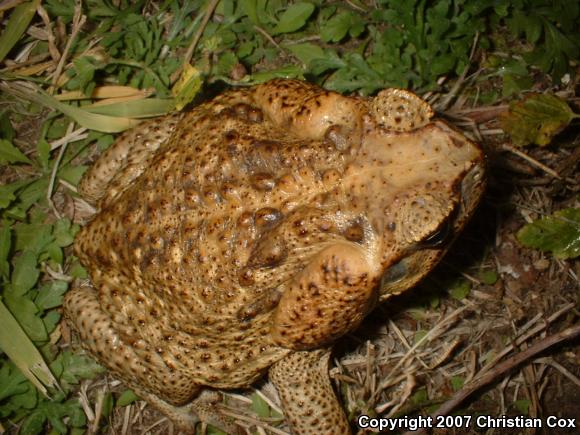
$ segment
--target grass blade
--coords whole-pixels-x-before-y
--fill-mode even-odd
[[[166,99],[154,98],[146,98],[148,99],[129,100],[125,100],[118,102],[101,101],[97,104],[87,106],[83,106],[83,109],[91,113],[117,117],[140,118],[144,118],[164,115],[171,111],[175,106],[175,100],[171,98]]]
[[[53,388],[58,388],[58,384],[42,357],[40,353],[2,301],[0,299],[0,347],[32,384],[45,395],[47,395],[46,386]]]
[[[0,84],[0,89],[8,93],[27,100],[35,102],[42,105],[59,111],[70,117],[82,126],[90,129],[107,133],[114,133],[123,131],[138,125],[139,121],[134,119],[123,117],[114,117],[90,112],[86,110],[63,103],[45,93],[39,89],[32,88],[26,84],[17,82],[13,82],[9,84],[4,83]]]
[[[40,0],[33,0],[33,1],[20,4],[13,11],[3,33],[0,36],[0,62],[2,62],[4,58],[12,49],[26,30],[35,14],[37,8],[40,3]]]

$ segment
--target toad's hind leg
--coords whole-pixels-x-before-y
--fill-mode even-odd
[[[351,433],[347,419],[331,385],[328,370],[330,351],[326,350],[317,350],[313,351],[298,351],[290,354],[270,368],[269,376],[279,392],[286,418],[289,423],[293,433],[304,435],[317,434],[342,435]]]
[[[193,433],[197,422],[202,421],[215,426],[229,433],[237,433],[237,428],[215,409],[216,398],[219,398],[219,394],[202,388],[188,376],[178,370],[172,370],[163,363],[156,353],[138,354],[132,343],[139,347],[139,338],[132,339],[119,332],[108,313],[102,310],[95,290],[89,287],[74,287],[65,295],[64,310],[67,322],[78,332],[83,346],[87,351],[96,357],[138,395],[166,415],[184,432]]]
[[[85,174],[79,184],[78,190],[85,200],[93,204],[98,204],[102,208],[113,199],[137,178],[146,167],[148,160],[163,143],[171,136],[181,116],[177,114],[142,122],[136,127],[123,133],[106,151],[102,153],[94,164]]]

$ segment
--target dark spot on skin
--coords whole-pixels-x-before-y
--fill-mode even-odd
[[[354,222],[344,231],[344,235],[347,240],[352,241],[358,243],[362,242],[364,238],[364,231],[362,225],[358,222]]]
[[[251,178],[251,183],[259,190],[266,191],[270,191],[275,187],[276,183],[274,178],[271,174],[263,172],[254,174]]]
[[[225,140],[228,142],[230,142],[237,141],[239,137],[238,133],[232,130],[228,130],[224,135]]]
[[[308,286],[309,291],[312,296],[318,296],[320,295],[320,291],[318,287],[314,282],[310,282]]]
[[[249,112],[248,117],[249,121],[257,123],[259,123],[263,121],[263,113],[261,110],[252,107],[252,108]]]
[[[272,154],[277,150],[279,143],[279,142],[272,140],[263,139],[257,140],[259,139],[254,139],[252,143],[252,147],[255,149],[259,149],[266,152],[267,153]]]
[[[462,148],[466,143],[465,141],[460,140],[452,135],[450,135],[450,138],[453,144],[458,148]]]
[[[243,268],[238,277],[238,281],[240,285],[245,286],[249,286],[255,283],[254,273],[253,270],[249,268]]]
[[[248,228],[252,226],[254,220],[253,215],[251,212],[244,212],[239,216],[238,221],[238,225],[245,228]]]
[[[279,221],[281,219],[282,215],[279,210],[270,207],[266,207],[256,211],[254,219],[257,226],[263,229],[265,228],[269,228]]]
[[[243,103],[239,103],[235,105],[234,104],[233,109],[237,115],[243,118],[247,118],[248,112],[250,108],[251,107],[247,104]]]

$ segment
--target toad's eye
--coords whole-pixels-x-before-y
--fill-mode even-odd
[[[446,221],[441,227],[420,243],[421,247],[426,248],[432,248],[440,246],[447,241],[451,233],[451,225],[449,221]]]
[[[392,284],[401,280],[407,275],[408,271],[405,260],[404,259],[388,268],[383,275],[381,282],[381,286],[388,284]]]

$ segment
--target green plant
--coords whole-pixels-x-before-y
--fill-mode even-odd
[[[552,252],[556,257],[564,259],[575,258],[580,255],[580,208],[569,208],[555,212],[553,215],[544,217],[526,225],[518,231],[517,236],[518,240],[525,246],[545,251]]]

